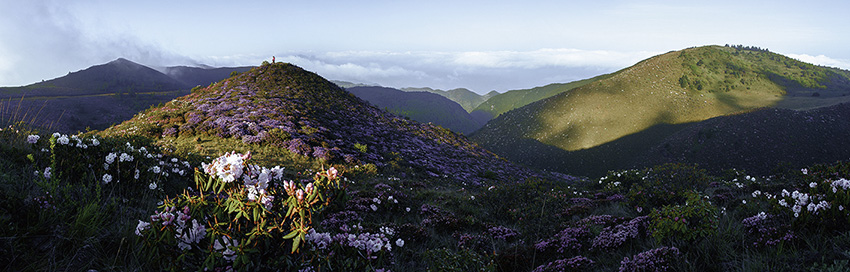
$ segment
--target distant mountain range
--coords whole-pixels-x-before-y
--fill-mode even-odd
[[[717,117],[748,112],[765,107],[799,110],[825,107],[850,101],[850,71],[816,66],[763,50],[750,50],[719,46],[706,46],[670,52],[642,61],[635,65],[559,94],[504,113],[473,134],[472,138],[487,148],[509,159],[544,168],[579,174],[600,174],[601,169],[615,169],[631,166],[638,156],[648,161],[663,161],[656,158],[647,158],[646,152],[662,142],[671,147],[685,145],[670,138],[681,129],[680,124],[694,123]],[[685,156],[682,162],[696,162],[701,160]]]
[[[443,96],[434,93],[405,91],[384,87],[351,87],[345,89],[360,98],[365,100],[379,108],[385,109],[390,112],[400,116],[404,116],[423,123],[432,123],[459,133],[470,133],[480,128],[484,124],[477,121],[457,103]]]
[[[230,72],[246,72],[250,67],[217,68],[175,67],[162,68],[167,74],[123,58],[120,58],[105,64],[97,65],[57,78],[20,87],[0,87],[0,116],[7,121],[13,122],[22,121],[47,129],[64,132],[83,131],[87,129],[103,129],[113,124],[129,119],[134,114],[151,106],[166,102],[188,93],[191,88],[200,85],[208,85],[230,76]]]

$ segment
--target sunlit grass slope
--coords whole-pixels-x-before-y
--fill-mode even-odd
[[[848,71],[815,66],[762,50],[717,46],[705,46],[666,53],[640,62],[633,66],[614,73],[608,78],[596,81],[527,106],[508,112],[486,125],[474,136],[482,142],[500,142],[509,144],[511,138],[528,138],[569,151],[591,148],[646,129],[657,124],[675,124],[699,121],[718,116],[743,112],[762,107],[809,108],[833,104],[849,91]]]

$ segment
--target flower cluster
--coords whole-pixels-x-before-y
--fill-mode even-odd
[[[536,272],[563,271],[584,271],[590,269],[595,263],[594,261],[588,258],[581,256],[576,256],[571,258],[565,259],[561,259],[550,262],[548,264],[539,266],[532,271]]]
[[[306,240],[312,244],[315,249],[324,250],[331,246],[335,245],[341,247],[346,247],[355,249],[365,253],[366,259],[373,259],[377,258],[377,254],[383,251],[388,252],[392,251],[393,243],[399,247],[404,246],[405,241],[399,238],[392,242],[390,239],[394,233],[393,228],[382,227],[380,232],[376,233],[370,233],[366,232],[358,233],[352,233],[346,232],[334,234],[324,232],[318,232],[313,229],[310,230],[306,236]],[[352,229],[358,230],[363,229],[356,227]]]
[[[243,171],[244,161],[250,159],[250,152],[244,155],[231,152],[217,158],[210,163],[202,163],[202,167],[207,174],[216,176],[226,183],[234,182],[238,178],[242,176]]]
[[[507,241],[508,240],[518,236],[519,234],[516,230],[502,226],[494,226],[496,227],[492,227],[488,228],[488,233],[495,239]]]
[[[571,227],[563,230],[553,237],[548,239],[543,240],[534,245],[538,251],[546,251],[550,249],[556,249],[558,253],[564,253],[572,251],[577,251],[582,249],[583,245],[590,236],[590,232],[584,227]]]
[[[618,247],[630,240],[635,239],[646,233],[646,229],[649,223],[648,216],[639,216],[627,222],[611,227],[607,227],[602,230],[598,236],[593,239],[592,244],[592,248],[599,249],[609,249]]]
[[[772,246],[785,241],[790,241],[797,237],[796,236],[787,224],[783,224],[776,216],[762,212],[760,213],[742,220],[742,223],[747,230],[749,239],[754,239],[752,246]]]
[[[675,247],[660,247],[634,255],[632,258],[626,257],[621,262],[619,269],[620,272],[645,271],[670,271],[671,269],[670,265],[679,257],[680,251]]]
[[[27,142],[31,144],[36,144],[40,138],[40,136],[38,135],[28,135],[27,138]]]

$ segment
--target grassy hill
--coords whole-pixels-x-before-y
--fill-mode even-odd
[[[239,146],[239,150],[254,152],[256,158],[278,163],[284,158],[310,158],[331,163],[372,163],[378,165],[393,164],[415,170],[421,174],[442,177],[472,183],[493,182],[493,178],[505,181],[517,176],[531,176],[535,174],[511,165],[479,147],[461,135],[433,125],[407,120],[380,110],[317,75],[290,64],[279,63],[258,67],[169,102],[161,107],[150,109],[137,115],[132,119],[103,131],[102,136],[118,136],[137,135],[154,138],[174,145],[177,150],[212,156],[224,151],[221,146]]]
[[[407,92],[426,92],[438,94],[458,103],[468,112],[473,111],[476,107],[490,98],[499,94],[498,92],[492,91],[484,95],[480,95],[464,88],[458,88],[446,91],[438,89],[434,89],[426,87],[420,88],[414,88],[403,88],[400,90]]]
[[[519,140],[530,140],[568,151],[573,151],[595,147],[647,129],[660,124],[678,124],[701,121],[714,117],[744,112],[763,107],[779,107],[793,109],[802,109],[832,105],[845,101],[850,90],[850,75],[847,71],[811,65],[770,52],[719,46],[705,46],[666,53],[640,62],[635,65],[612,74],[603,79],[505,113],[489,123],[472,137],[489,148],[495,145],[510,145]]]
[[[489,116],[488,120],[493,118],[513,109],[519,108],[534,102],[559,94],[601,79],[607,78],[609,75],[603,75],[592,78],[568,83],[557,83],[529,89],[513,90],[500,94],[491,97],[476,107],[470,112],[478,112],[479,115],[485,116]]]
[[[423,123],[432,123],[462,134],[467,134],[476,130],[481,127],[484,123],[479,123],[472,118],[469,113],[462,108],[455,102],[435,93],[423,92],[407,92],[395,89],[382,87],[353,87],[345,89],[348,91],[378,107],[400,116],[404,116]]]

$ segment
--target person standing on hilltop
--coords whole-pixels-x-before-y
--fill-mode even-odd
[[[275,56],[273,56],[272,60],[272,64],[276,63],[275,62]]]

